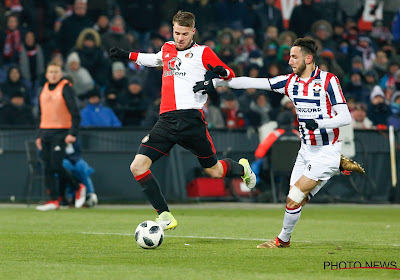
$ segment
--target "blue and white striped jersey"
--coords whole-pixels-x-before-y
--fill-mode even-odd
[[[338,139],[339,135],[339,128],[331,129],[323,128],[312,131],[306,129],[304,121],[311,119],[327,119],[331,118],[336,114],[332,106],[339,104],[347,104],[338,79],[334,74],[323,71],[317,67],[312,73],[310,78],[306,79],[302,79],[294,73],[275,77],[268,79],[272,91],[287,95],[291,99],[294,104],[299,122],[299,129],[302,139],[305,144],[316,145],[327,145],[335,143]]]

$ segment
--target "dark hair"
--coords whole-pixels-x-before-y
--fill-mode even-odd
[[[299,38],[294,41],[293,46],[297,46],[301,48],[302,53],[305,55],[310,55],[314,58],[313,59],[314,62],[317,55],[317,53],[318,47],[316,43],[313,39],[303,38]]]
[[[189,27],[193,28],[195,25],[195,18],[194,14],[190,12],[186,12],[179,10],[174,16],[172,22],[173,24],[176,23],[180,25],[180,26]]]

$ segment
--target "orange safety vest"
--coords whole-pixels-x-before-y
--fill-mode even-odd
[[[63,97],[63,89],[66,84],[69,84],[69,80],[63,79],[58,84],[54,90],[49,90],[49,84],[50,83],[46,82],[40,95],[39,101],[40,105],[41,114],[40,129],[67,129],[71,128],[72,124],[72,117],[70,113]]]

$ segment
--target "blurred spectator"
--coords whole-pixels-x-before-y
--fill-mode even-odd
[[[282,32],[284,30],[283,23],[282,14],[281,10],[274,6],[276,0],[264,0],[261,6],[257,8],[255,12],[256,18],[255,29],[258,30],[257,37],[262,39],[263,34],[269,26],[275,26],[278,30],[278,32]]]
[[[101,36],[101,44],[103,48],[103,49],[107,51],[113,47],[117,47],[121,48],[125,50],[129,50],[131,49],[131,45],[128,37],[125,33],[125,26],[124,19],[120,16],[115,16],[111,21],[109,30]]]
[[[352,112],[351,111],[352,116],[352,120],[351,124],[354,129],[369,129],[373,128],[373,123],[369,119],[367,116],[367,107],[365,104],[361,103],[356,103]]]
[[[293,31],[299,37],[304,37],[305,34],[310,31],[313,23],[317,21],[320,17],[318,12],[313,5],[313,0],[302,0],[302,3],[294,8],[290,17],[289,30]]]
[[[292,72],[292,70],[289,64],[288,64],[290,57],[290,51],[291,47],[288,45],[284,44],[279,47],[277,55],[277,62],[279,63],[279,67],[281,70],[283,75],[284,74],[288,74]]]
[[[108,83],[106,91],[112,90],[116,94],[116,98],[119,99],[123,94],[127,92],[128,84],[128,79],[126,75],[126,70],[125,66],[122,62],[118,61],[116,61],[112,63],[112,74],[111,78]]]
[[[382,45],[392,41],[393,40],[393,36],[388,27],[384,25],[382,20],[375,20],[373,23],[372,29],[370,35],[370,36],[374,42],[377,46],[382,46]]]
[[[393,95],[392,97],[391,110],[391,115],[388,120],[388,124],[390,127],[390,125],[394,126],[395,129],[400,129],[400,91],[396,91]]]
[[[365,86],[370,93],[374,87],[378,82],[379,81],[378,76],[378,75],[374,69],[372,69],[367,71],[366,71],[364,75],[365,81]]]
[[[223,102],[221,108],[225,122],[225,126],[230,129],[235,128],[240,128],[245,127],[246,123],[245,121],[245,117],[242,111],[240,110],[238,101],[234,93],[228,91],[223,98]]]
[[[21,72],[24,79],[34,83],[39,76],[44,73],[44,55],[41,46],[36,42],[35,35],[32,31],[28,31],[25,35],[24,43],[21,48],[20,61]]]
[[[109,17],[108,19],[107,15],[100,15],[97,20],[97,21],[93,27],[101,36],[108,32],[109,30]]]
[[[215,50],[215,51],[219,52],[224,49],[227,48],[229,48],[236,47],[238,43],[234,41],[233,31],[231,29],[227,28],[224,28],[219,34],[217,38],[217,44]]]
[[[78,39],[77,39],[75,48],[71,50],[78,53],[81,62],[81,66],[87,69],[96,83],[102,86],[106,83],[109,72],[109,64],[104,52],[101,47],[101,41],[100,36],[94,29],[90,28],[85,28],[79,35]]]
[[[218,128],[223,128],[225,127],[225,123],[220,108],[210,103],[210,99],[208,99],[208,100],[204,105],[203,110],[206,122],[207,122],[207,126],[209,129]]]
[[[31,100],[34,100],[38,86],[38,82],[40,77],[44,72],[45,62],[44,55],[42,49],[40,45],[36,43],[34,34],[31,30],[25,34],[24,46],[22,45],[20,56],[20,64],[22,76],[25,80],[29,81],[30,85],[30,94]]]
[[[388,69],[385,75],[380,79],[379,84],[384,91],[386,92],[386,89],[389,88],[394,88],[395,86],[396,81],[395,74],[400,68],[400,63],[396,60],[392,59],[389,63],[388,65]]]
[[[87,103],[85,107],[80,111],[81,117],[81,127],[121,127],[121,123],[115,114],[112,109],[102,105],[100,101],[100,91],[98,87],[97,87],[88,92],[86,96],[87,96]]]
[[[276,62],[276,57],[278,50],[278,45],[276,41],[272,40],[266,40],[263,47],[264,66],[264,67],[269,65],[271,63]]]
[[[330,72],[331,72],[337,76],[339,80],[343,80],[345,75],[344,71],[341,67],[336,61],[334,53],[331,50],[327,49],[323,49],[320,54],[320,58],[324,61],[326,62],[327,67],[328,67]]]
[[[258,50],[258,46],[256,45],[255,38],[255,34],[253,29],[252,28],[248,28],[243,31],[243,43],[239,44],[236,50],[236,54],[238,55],[235,60],[236,64],[247,65],[249,62],[249,56],[252,51],[257,50]]]
[[[73,8],[73,14],[65,19],[62,23],[60,30],[58,33],[58,48],[65,58],[67,54],[75,44],[76,40],[83,29],[93,26],[93,24],[89,17],[86,15],[87,11],[87,0],[75,0]]]
[[[378,50],[376,53],[375,61],[373,63],[373,69],[377,72],[379,80],[385,75],[388,68],[388,58],[386,52],[382,50]]]
[[[398,8],[397,12],[393,20],[392,29],[393,38],[394,42],[398,43],[400,40],[400,8]]]
[[[33,115],[31,106],[30,106],[25,103],[24,96],[21,92],[13,92],[11,95],[10,101],[4,105],[4,107],[0,109],[0,125],[19,126],[35,126],[35,120]]]
[[[374,49],[371,45],[372,43],[370,38],[366,36],[360,36],[358,39],[358,43],[355,47],[355,54],[360,56],[362,57],[364,69],[367,70],[371,69],[373,67],[373,63],[376,57],[374,50]]]
[[[235,58],[236,57],[235,52],[233,47],[223,47],[218,53],[218,55],[223,62],[228,65],[228,64],[233,62]]]
[[[4,64],[17,63],[19,62],[19,58],[22,45],[22,36],[20,28],[19,30],[19,25],[18,16],[12,14],[7,17],[6,22],[6,27],[4,31],[0,31],[0,45],[2,48],[2,59]]]
[[[322,44],[324,49],[335,50],[337,45],[335,41],[331,39],[331,38],[333,31],[332,26],[328,21],[324,20],[319,20],[315,22],[314,22],[311,28],[312,33],[315,34],[316,38],[320,40]]]
[[[98,201],[97,195],[96,195],[93,183],[90,177],[93,174],[94,170],[82,157],[82,153],[79,140],[71,144],[66,147],[66,154],[63,160],[63,167],[71,172],[76,179],[81,182],[85,185],[87,189],[85,205],[89,207],[93,207],[97,205]],[[67,186],[67,194],[66,201],[59,201],[66,204],[71,205],[72,201],[75,197],[75,194],[71,186]]]
[[[65,68],[65,72],[72,80],[72,87],[75,91],[77,97],[82,101],[85,97],[86,93],[94,88],[94,83],[93,79],[88,70],[80,65],[80,58],[76,52],[72,52],[68,56]]]
[[[283,45],[287,45],[291,47],[298,36],[293,32],[291,31],[284,31],[279,34],[278,41],[279,46]]]
[[[171,24],[166,22],[162,22],[158,30],[158,34],[163,37],[164,41],[168,41],[173,40],[172,30],[171,28]]]
[[[351,67],[350,71],[358,71],[362,73],[364,72],[364,66],[362,57],[358,56],[356,56],[352,58],[351,63]]]
[[[357,102],[361,102],[367,104],[369,101],[370,93],[363,83],[363,77],[362,73],[358,70],[351,72],[350,78],[350,82],[347,84],[345,94],[346,98],[349,97],[353,97],[356,101]]]
[[[255,123],[251,123],[256,126],[260,126],[267,123],[271,121],[270,112],[271,114],[272,109],[265,94],[263,93],[258,93],[252,101],[250,105],[250,109],[257,117],[258,121]]]
[[[149,53],[156,53],[160,51],[161,51],[161,47],[162,47],[165,41],[165,38],[159,34],[157,33],[152,33],[150,37],[150,43],[149,47],[147,51]],[[215,44],[214,46],[209,46],[213,49],[215,48]]]
[[[151,31],[155,30],[159,27],[161,20],[161,15],[160,10],[162,6],[160,0],[137,0],[133,1],[117,0],[121,14],[125,20],[129,31],[134,33],[135,39],[140,42],[140,45],[144,48],[142,49],[147,49],[149,43],[150,35]]]
[[[128,84],[128,92],[123,94],[121,97],[121,103],[123,106],[123,113],[122,122],[124,126],[141,126],[146,114],[147,109],[148,105],[148,101],[144,95],[141,82],[138,78],[132,78]]]
[[[2,96],[3,101],[7,101],[10,100],[12,95],[17,92],[21,94],[24,98],[25,102],[29,105],[31,104],[30,95],[29,97],[29,92],[25,83],[23,82],[20,70],[17,66],[11,66],[8,70],[7,74],[7,78],[5,82],[0,85]]]
[[[385,102],[385,96],[383,90],[379,87],[381,86],[375,86],[372,91],[370,97],[370,102],[368,108],[368,115],[367,113],[368,118],[372,121],[373,125],[376,126],[380,125],[386,127],[387,123],[390,113],[390,108]]]

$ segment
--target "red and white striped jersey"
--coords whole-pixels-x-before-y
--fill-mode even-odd
[[[195,43],[189,48],[181,51],[177,50],[173,41],[169,41],[163,45],[161,51],[155,54],[137,53],[130,53],[130,59],[135,61],[137,64],[149,67],[154,67],[163,66],[161,97],[160,114],[171,111],[186,109],[202,109],[207,100],[207,96],[200,93],[194,93],[193,88],[196,82],[203,81],[207,70],[209,70],[207,66],[209,64],[214,67],[220,65],[229,71],[229,76],[223,79],[229,79],[235,76],[233,70],[226,66],[208,46],[199,45]]]
[[[306,128],[304,121],[311,119],[328,119],[333,117],[336,113],[332,107],[337,104],[347,104],[338,79],[334,74],[323,71],[317,67],[312,73],[309,79],[303,79],[293,73],[288,75],[283,75],[268,79],[271,87],[271,90],[282,94],[286,94],[292,101],[295,107],[299,123],[299,129],[302,139],[305,144],[316,145],[327,145],[335,143],[338,139],[339,135],[339,128],[331,129],[323,128],[312,131]]]

